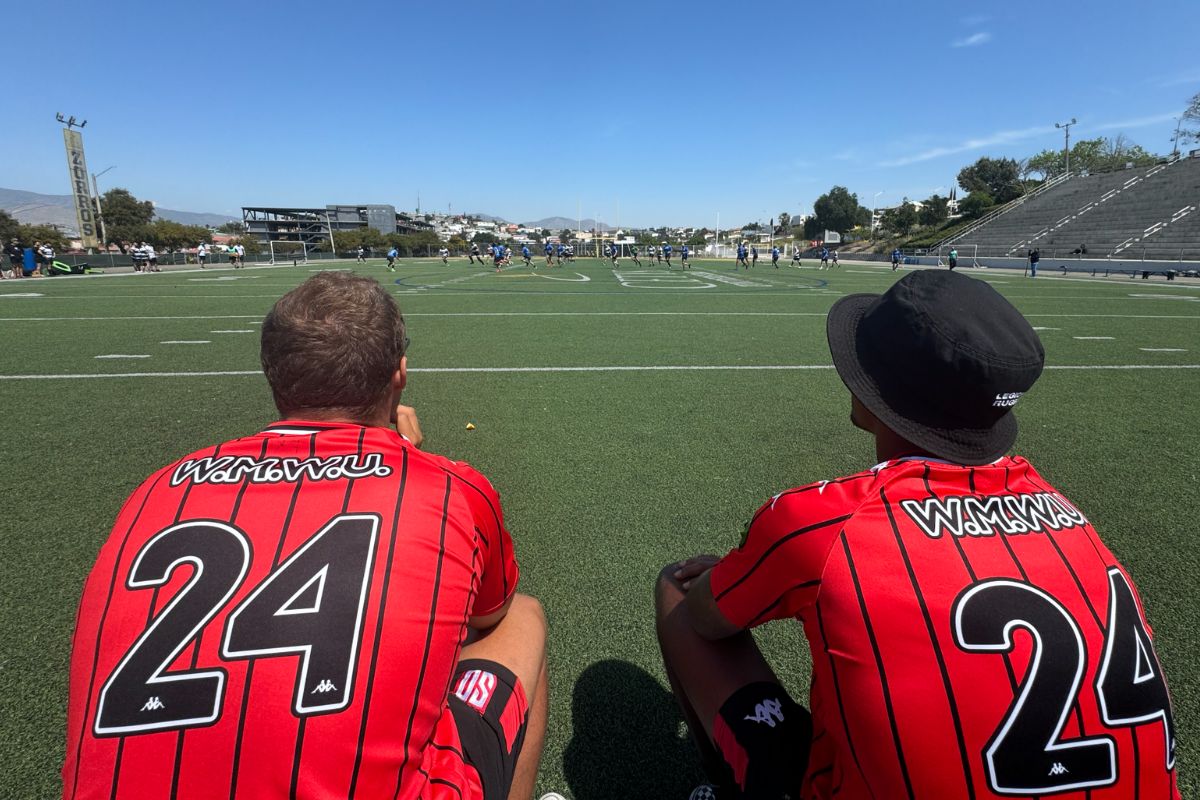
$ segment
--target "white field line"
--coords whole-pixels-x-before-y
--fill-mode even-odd
[[[631,312],[424,312],[406,313],[405,318],[432,317],[578,317],[673,316],[728,317],[826,317],[828,312],[743,312],[700,311],[696,312],[677,311]],[[237,319],[254,321],[243,324],[261,325],[262,315],[192,315],[170,316],[158,316],[16,317],[0,317],[0,322],[142,321],[169,321]],[[1065,314],[1026,314],[1026,318],[1136,319],[1191,319],[1200,320],[1200,314],[1186,315]]]
[[[218,334],[239,334],[254,333],[254,331],[250,329],[231,329],[227,330],[213,330],[209,333]]]
[[[1103,340],[1110,341],[1115,340],[1115,337],[1109,336],[1074,336],[1073,338],[1077,340],[1083,340],[1087,341],[1098,340]]]
[[[470,367],[414,368],[408,371],[414,373],[596,373],[674,371],[813,371],[834,369],[833,365],[654,365],[648,366],[507,367]],[[262,376],[261,370],[244,370],[240,371],[153,372],[86,374],[48,374],[0,375],[0,380],[61,380],[121,378],[214,377],[237,376]],[[1200,364],[1176,364],[1166,365],[1126,364],[1122,365],[1049,365],[1045,370],[1102,370],[1157,370],[1200,369]]]
[[[191,345],[210,344],[212,340],[167,340],[165,341],[161,341],[160,344],[167,345]]]
[[[1187,350],[1182,348],[1148,348],[1144,347],[1139,349],[1146,352],[1187,352]]]
[[[96,359],[137,359],[150,358],[150,354],[107,354],[105,355],[97,355],[93,357]]]

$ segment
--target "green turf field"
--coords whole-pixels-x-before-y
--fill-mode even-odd
[[[784,488],[862,469],[874,463],[871,442],[848,422],[849,402],[824,346],[825,311],[843,293],[883,290],[898,276],[885,267],[847,264],[836,272],[763,267],[735,274],[730,263],[700,262],[686,274],[585,260],[537,275],[517,266],[500,274],[458,261],[433,261],[407,262],[393,275],[379,261],[358,269],[392,285],[410,324],[410,402],[419,410],[429,449],[469,461],[492,479],[502,494],[523,569],[522,588],[543,600],[550,619],[551,719],[540,785],[579,800],[685,797],[697,777],[692,753],[665,685],[653,632],[651,585],[668,559],[735,546],[745,521],[764,499]],[[56,795],[62,757],[69,637],[82,581],[124,498],[148,473],[192,450],[256,430],[275,413],[258,366],[258,325],[273,300],[317,269],[313,266],[34,280],[0,284],[1,472],[4,488],[0,672],[0,798],[44,798]],[[1200,504],[1200,287],[1118,279],[1099,281],[968,270],[1009,296],[1041,331],[1050,368],[1017,409],[1022,430],[1017,449],[1085,512],[1138,581],[1174,695],[1182,794],[1200,796],[1200,656],[1194,631],[1200,620],[1200,542],[1195,531]],[[806,696],[807,648],[798,624],[774,624],[759,632],[765,649],[799,697]]]

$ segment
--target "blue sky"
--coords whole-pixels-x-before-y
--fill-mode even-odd
[[[84,132],[90,170],[113,166],[100,187],[123,186],[168,208],[240,214],[240,206],[380,202],[412,209],[419,191],[423,209],[488,212],[518,221],[578,213],[625,225],[714,225],[719,212],[722,227],[810,209],[814,199],[835,184],[847,185],[868,207],[878,190],[880,206],[948,191],[959,168],[982,155],[1023,156],[1063,143],[1053,122],[1078,118],[1072,137],[1123,134],[1152,151],[1169,152],[1175,116],[1200,88],[1200,29],[1194,0],[950,3],[871,0],[842,4],[720,2],[402,3],[224,2],[48,2],[7,13],[6,43],[29,42],[27,61],[8,82],[0,141],[0,186],[63,195],[69,188],[56,111],[90,120]]]

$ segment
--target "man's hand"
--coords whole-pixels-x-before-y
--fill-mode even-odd
[[[413,445],[419,449],[423,442],[423,437],[416,412],[413,407],[400,404],[396,406],[394,417],[395,428],[398,433],[408,439]]]
[[[719,556],[708,554],[702,554],[684,560],[677,563],[673,572],[673,576],[685,591],[689,589],[694,580],[717,564],[720,560]]]

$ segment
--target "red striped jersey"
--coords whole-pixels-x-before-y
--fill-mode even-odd
[[[1129,578],[1084,516],[1021,458],[1005,458],[987,467],[966,467],[917,458],[886,462],[866,472],[784,491],[757,510],[742,545],[714,567],[710,582],[718,607],[731,622],[746,627],[793,616],[803,622],[813,661],[811,695],[814,735],[803,798],[946,798],[1057,797],[1102,800],[1134,797],[1179,798],[1174,767],[1174,731],[1167,688],[1140,602]]]
[[[289,421],[188,456],[152,475],[127,499],[84,587],[73,645],[64,786],[65,798],[406,798],[481,797],[478,775],[464,761],[446,699],[470,617],[498,611],[515,590],[519,572],[497,494],[487,479],[465,464],[420,451],[392,430],[348,424]]]

